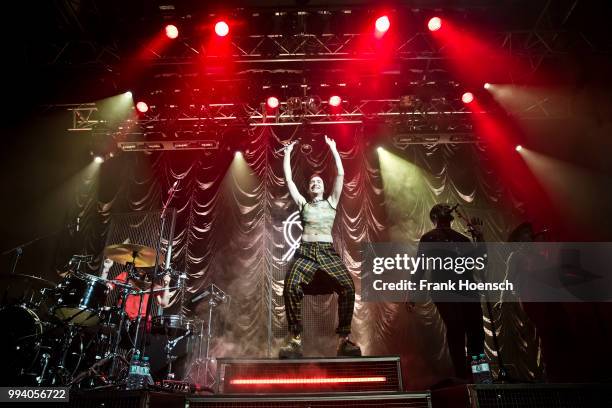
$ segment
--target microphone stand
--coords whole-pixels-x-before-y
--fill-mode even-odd
[[[61,233],[67,229],[71,229],[78,224],[70,223],[65,225],[61,228],[50,233],[40,236],[16,246],[16,247],[3,251],[1,255],[7,255],[13,252],[16,254],[14,260],[12,261],[10,274],[12,275],[16,272],[16,268],[19,261],[23,253],[24,248],[28,247],[40,241],[51,237]]]
[[[153,275],[151,280],[151,284],[146,304],[146,309],[143,328],[144,332],[144,336],[141,336],[140,345],[136,342],[135,346],[139,353],[139,359],[143,358],[146,348],[146,342],[145,340],[148,336],[147,331],[147,327],[150,315],[151,315],[152,301],[155,292],[154,289],[155,283],[157,279],[159,267],[159,257],[161,250],[161,244],[165,227],[167,209],[177,190],[178,183],[178,179],[171,187],[168,192],[168,197],[165,203],[164,203],[160,217],[161,221],[160,236],[156,246],[155,257],[155,263]]]

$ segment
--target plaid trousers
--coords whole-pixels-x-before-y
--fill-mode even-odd
[[[355,298],[355,288],[354,283],[347,269],[331,243],[319,242],[302,242],[296,253],[296,258],[285,278],[283,295],[290,334],[298,334],[302,332],[302,300],[304,296],[304,291],[313,280],[317,270],[324,272],[329,283],[329,289],[338,294],[338,311],[339,323],[336,332],[342,335],[350,334]]]

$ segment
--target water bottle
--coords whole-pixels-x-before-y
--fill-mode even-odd
[[[143,377],[143,381],[145,386],[150,386],[154,384],[154,381],[150,373],[150,369],[149,356],[144,356],[141,365],[141,373]]]
[[[132,357],[130,364],[126,387],[127,390],[136,390],[144,388],[144,379],[142,375],[142,369],[141,364],[138,353],[135,353]]]
[[[487,384],[491,384],[493,381],[490,369],[490,366],[488,361],[484,353],[479,356],[480,369],[481,383]]]
[[[473,383],[478,384],[482,383],[481,367],[480,362],[477,355],[473,355],[475,356],[472,356],[471,364],[471,368]]]
[[[126,389],[131,390],[139,390],[147,388],[149,386],[155,384],[150,373],[150,368],[149,357],[144,356],[141,360],[138,353],[135,353],[131,360],[128,378],[127,379]]]

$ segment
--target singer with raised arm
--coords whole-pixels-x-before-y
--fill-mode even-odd
[[[469,382],[471,377],[468,361],[468,357],[484,353],[484,342],[485,338],[482,309],[479,300],[481,295],[475,291],[462,291],[456,294],[449,291],[444,292],[432,291],[430,295],[446,328],[446,338],[450,356],[455,370],[456,377]],[[457,209],[458,205],[452,207],[447,204],[435,204],[431,210],[429,216],[435,228],[427,232],[420,238],[417,256],[445,259],[451,258],[456,259],[468,255],[473,257],[483,255],[486,251],[483,235],[481,231],[482,221],[477,218],[468,219],[462,216],[467,226],[474,243],[470,246],[471,239],[452,228],[453,212],[460,214]],[[459,274],[452,270],[438,269],[426,270],[421,268],[414,274],[412,280],[418,284],[427,271],[429,275],[427,280],[434,283],[457,282],[461,280],[474,281],[473,271],[466,271]],[[415,305],[411,300],[410,309]],[[461,243],[456,246],[452,243]]]
[[[296,252],[294,261],[285,278],[283,294],[289,329],[289,336],[279,352],[279,358],[298,358],[302,356],[302,302],[305,290],[315,277],[315,273],[325,275],[325,281],[330,290],[338,294],[338,313],[339,323],[336,331],[339,336],[337,351],[337,356],[361,356],[361,349],[349,339],[355,298],[355,288],[353,280],[338,254],[333,247],[332,230],[343,186],[344,172],[340,156],[337,150],[335,141],[325,135],[325,142],[329,147],[334,158],[337,172],[330,195],[324,199],[324,181],[316,172],[310,177],[308,185],[308,200],[300,194],[293,180],[290,159],[295,142],[285,146],[283,167],[286,181],[291,197],[299,208],[303,231],[300,245]]]

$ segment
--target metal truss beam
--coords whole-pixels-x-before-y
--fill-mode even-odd
[[[407,102],[397,99],[363,100],[352,103],[345,103],[336,110],[330,108],[326,102],[311,103],[290,101],[281,103],[278,109],[271,111],[266,108],[265,104],[222,104],[192,105],[185,109],[178,108],[151,110],[136,119],[129,119],[115,129],[108,128],[104,119],[82,118],[82,127],[86,125],[94,128],[94,132],[112,134],[116,136],[124,134],[158,134],[164,137],[183,137],[189,134],[203,133],[212,129],[232,126],[245,127],[271,126],[326,125],[370,123],[379,123],[393,126],[400,131],[410,132],[471,131],[470,117],[471,113],[461,101],[441,98],[434,98],[426,102],[412,101]]]
[[[94,119],[97,115],[98,109],[95,103],[83,103],[85,104],[73,105],[65,105],[72,115],[72,126],[67,129],[69,131],[91,131],[96,126],[104,122],[98,119]]]
[[[109,122],[101,116],[95,104],[70,105],[66,107],[72,114],[72,122],[69,131],[91,131],[97,134],[107,134],[123,140],[125,135],[145,135],[154,139],[199,139],[199,135],[203,135],[215,130],[231,127],[242,127],[320,125],[361,124],[384,124],[390,126],[398,133],[414,134],[453,133],[468,133],[472,131],[473,114],[488,114],[486,110],[474,112],[459,100],[440,97],[424,100],[416,98],[346,101],[338,108],[331,108],[327,102],[318,100],[313,102],[311,98],[291,98],[281,103],[278,109],[269,110],[264,103],[254,104],[220,103],[180,106],[174,105],[152,108],[145,114],[129,118],[118,126],[110,127]],[[524,102],[507,107],[508,113],[518,119],[568,119],[572,114],[570,95],[546,94],[524,98]]]

